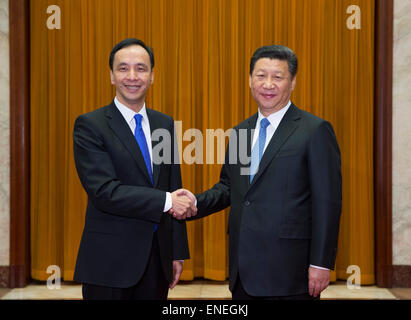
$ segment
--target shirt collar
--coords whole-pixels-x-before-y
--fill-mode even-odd
[[[267,117],[266,117],[269,121],[272,126],[276,125],[280,122],[287,111],[291,105],[291,101],[289,100],[286,106],[281,109],[278,111],[271,114]],[[260,121],[264,118],[264,116],[260,111],[258,108],[258,117],[257,122],[259,126]]]
[[[145,103],[138,113],[137,113],[123,104],[115,97],[114,102],[116,106],[127,122],[128,123],[134,121],[134,116],[137,114],[141,114],[143,117],[143,122],[145,118],[146,122],[148,120],[147,115],[147,113]]]

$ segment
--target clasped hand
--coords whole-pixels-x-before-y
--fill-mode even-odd
[[[197,214],[197,208],[195,204],[196,200],[195,196],[189,191],[185,189],[180,189],[171,193],[172,201],[172,207],[169,212],[173,217],[179,220],[189,218]]]

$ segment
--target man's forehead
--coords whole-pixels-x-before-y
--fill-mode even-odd
[[[260,64],[260,65],[264,64],[279,65],[288,65],[287,60],[281,60],[277,58],[261,57],[263,58],[259,58],[256,62],[255,65]]]
[[[257,60],[254,67],[254,70],[271,70],[279,73],[288,71],[288,63],[286,60],[282,60],[275,58],[270,58],[264,57]]]
[[[133,45],[128,47],[120,49],[121,50],[117,51],[115,55],[115,59],[123,61],[123,60],[133,58],[137,58],[150,61],[150,58],[148,52],[142,47],[138,45]]]

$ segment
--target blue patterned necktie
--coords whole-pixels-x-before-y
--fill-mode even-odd
[[[141,151],[148,171],[152,184],[154,184],[153,181],[153,177],[151,165],[151,160],[149,151],[147,143],[141,123],[142,119],[143,118],[141,114],[135,114],[134,118],[136,122],[136,128],[134,134],[137,141],[139,145]],[[154,228],[154,231],[158,230],[157,229],[157,223]]]
[[[258,170],[259,164],[261,160],[263,154],[266,138],[266,129],[269,124],[270,126],[270,122],[266,119],[268,118],[263,118],[260,122],[260,127],[258,140],[256,142],[252,150],[251,156],[250,177],[250,184]]]
[[[150,155],[147,143],[141,123],[142,119],[143,118],[141,114],[137,114],[134,116],[136,123],[136,127],[134,135],[139,145],[141,151],[148,171],[152,183],[153,185],[153,180]]]

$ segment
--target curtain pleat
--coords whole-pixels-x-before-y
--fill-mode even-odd
[[[110,83],[108,59],[112,47],[123,38],[135,37],[143,40],[155,50],[154,84],[147,95],[147,106],[173,116],[176,121],[184,187],[198,194],[218,181],[221,165],[218,152],[225,149],[228,138],[221,140],[222,134],[258,110],[251,96],[248,81],[250,59],[254,51],[262,45],[283,44],[293,49],[299,60],[298,82],[291,99],[297,106],[331,122],[335,130],[342,154],[343,204],[336,269],[331,280],[348,278],[347,267],[354,264],[360,267],[362,284],[374,284],[373,152],[374,1],[367,0],[106,0],[38,0],[30,2],[31,64],[31,237],[32,278],[45,281],[50,275],[46,272],[48,265],[60,265],[64,280],[72,280],[77,252],[84,223],[87,198],[76,173],[72,150],[72,129],[77,116],[110,103],[116,92]],[[225,280],[228,274],[227,210],[187,224],[191,259],[185,262],[182,280],[190,280],[199,277],[215,280]],[[49,5],[58,5],[61,10],[61,30],[48,30],[45,23],[48,16],[46,10]],[[361,30],[349,30],[346,25],[348,6],[353,4],[361,7]],[[191,150],[195,138],[200,132],[204,148]],[[186,158],[196,159],[195,163],[187,163]]]

